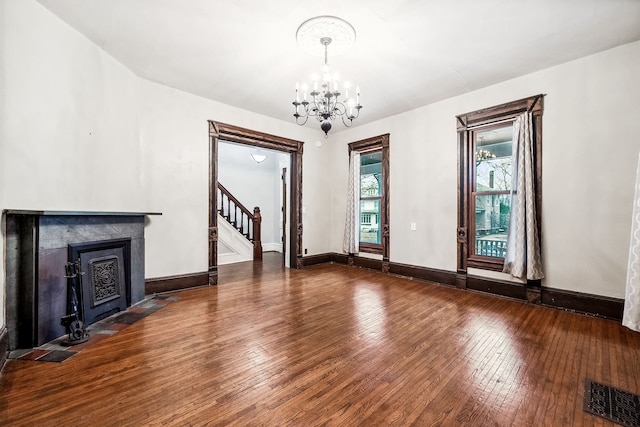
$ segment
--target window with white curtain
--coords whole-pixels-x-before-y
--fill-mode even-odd
[[[533,113],[533,183],[535,198],[535,215],[538,238],[540,234],[541,190],[542,169],[541,165],[542,135],[542,95],[535,96],[456,116],[458,135],[458,225],[457,233],[458,251],[458,273],[465,273],[468,267],[499,271],[503,271],[512,212],[511,205],[515,189],[513,185],[514,150],[513,125],[516,118],[526,112]]]
[[[384,261],[388,261],[389,252],[389,134],[349,143],[349,151],[351,162],[355,157],[357,164],[350,173],[354,172],[358,175],[349,178],[355,181],[352,190],[356,192],[348,195],[348,207],[343,249],[348,252],[355,248],[360,252],[364,252],[382,255]],[[352,157],[351,153],[358,153]]]

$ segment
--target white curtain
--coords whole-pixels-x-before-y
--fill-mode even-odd
[[[536,280],[543,278],[539,239],[537,230],[535,200],[535,179],[533,155],[533,137],[532,114],[527,112],[516,118],[513,127],[513,178],[511,194],[511,207],[507,246],[503,271],[521,279]]]
[[[639,156],[636,177],[634,201],[633,208],[631,234],[627,275],[623,320],[622,324],[631,329],[640,332],[640,154]]]
[[[359,224],[360,181],[360,153],[355,151],[351,151],[349,167],[349,176],[346,214],[345,229],[343,243],[343,252],[355,254],[359,252],[359,232],[358,228]]]

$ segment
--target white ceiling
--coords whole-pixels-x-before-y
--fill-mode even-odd
[[[306,19],[320,15],[339,16],[353,25],[357,34],[355,45],[340,56],[328,55],[332,69],[361,88],[362,111],[357,123],[369,122],[640,39],[640,0],[353,0],[349,1],[247,0],[39,0],[39,2],[141,77],[230,105],[283,120],[292,121],[295,83],[309,80],[311,74],[319,71],[323,59],[306,54],[296,43],[296,29]]]

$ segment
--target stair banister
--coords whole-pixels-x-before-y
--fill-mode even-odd
[[[254,260],[262,260],[261,230],[261,216],[259,207],[255,207],[252,213],[234,196],[221,184],[218,181],[218,188],[220,192],[218,212],[246,238],[253,243],[254,249]],[[224,203],[225,197],[227,202],[225,211],[225,207]],[[238,218],[238,210],[240,210],[240,218]],[[246,222],[246,230],[245,227],[245,216],[247,217]],[[230,214],[233,208],[233,216]]]

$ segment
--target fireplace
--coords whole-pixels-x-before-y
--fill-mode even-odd
[[[84,273],[82,277],[85,318],[85,323],[90,328],[90,324],[126,308],[144,299],[144,236],[145,216],[150,213],[20,211],[4,210],[6,225],[6,295],[8,344],[9,350],[39,346],[66,334],[66,328],[61,323],[61,318],[68,314],[68,282],[65,276],[65,264],[79,260]]]
[[[125,309],[131,305],[130,272],[130,261],[131,239],[117,239],[112,240],[92,242],[80,244],[70,244],[68,248],[69,262],[79,261],[83,274],[81,279],[82,289],[82,308],[85,325],[90,325],[100,320]]]

